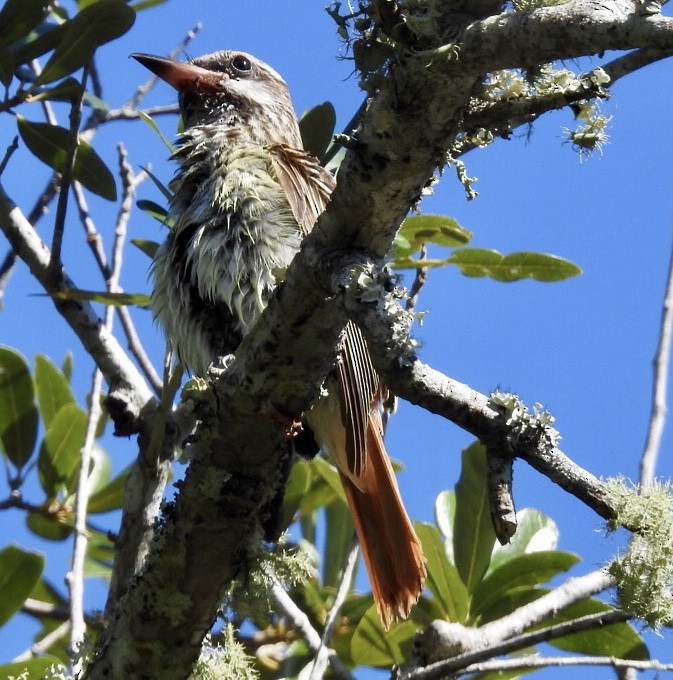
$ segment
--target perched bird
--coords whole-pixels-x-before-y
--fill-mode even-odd
[[[175,224],[153,263],[152,308],[179,359],[195,373],[203,376],[216,358],[233,353],[260,316],[284,272],[328,202],[336,181],[303,149],[298,124],[286,83],[272,68],[247,53],[223,50],[185,63],[140,53],[132,56],[178,91],[184,130],[173,158],[178,163],[169,214]],[[327,379],[326,392],[305,416],[319,446],[337,465],[354,521],[380,617],[386,628],[399,617],[406,617],[421,592],[426,573],[423,551],[401,500],[393,470],[382,439],[381,404],[387,393],[372,365],[363,335],[354,324],[347,324],[334,374]]]

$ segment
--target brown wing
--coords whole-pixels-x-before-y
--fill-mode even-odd
[[[294,216],[305,235],[311,230],[320,214],[323,212],[336,183],[333,176],[326,169],[321,166],[315,157],[302,150],[295,149],[284,145],[276,144],[268,147],[278,179],[287,197]]]
[[[344,331],[337,369],[343,426],[345,430],[346,450],[349,471],[356,477],[360,477],[364,472],[367,462],[367,431],[370,415],[378,411],[380,400],[380,380],[371,362],[365,339],[357,326],[349,322]],[[280,145],[271,145],[269,149],[278,179],[285,192],[295,218],[305,233],[310,232],[319,216],[323,211],[336,184],[332,175],[319,164],[316,158],[303,151]]]

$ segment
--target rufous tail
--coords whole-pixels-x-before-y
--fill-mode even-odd
[[[371,418],[367,430],[367,464],[356,485],[346,474],[340,474],[369,576],[375,603],[383,625],[387,631],[391,623],[401,618],[406,618],[421,593],[426,575],[425,559],[420,542],[413,528],[402,501],[393,469],[380,433]]]

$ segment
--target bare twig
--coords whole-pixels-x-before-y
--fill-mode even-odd
[[[157,81],[159,79],[155,76],[151,76],[143,85],[139,86],[134,94],[131,98],[122,109],[135,109],[141,102]],[[188,32],[179,45],[169,53],[169,58],[175,58],[183,52],[187,46],[195,37],[202,27],[201,22],[197,22]]]
[[[415,270],[416,272],[415,277],[409,292],[408,298],[406,304],[407,311],[413,311],[415,308],[418,301],[418,296],[422,288],[427,283],[427,267],[419,267]],[[419,259],[422,260],[426,259],[427,255],[427,244],[421,244]]]
[[[69,189],[72,179],[75,160],[78,144],[78,135],[81,118],[81,105],[88,75],[88,67],[84,67],[83,72],[81,86],[77,99],[72,104],[70,111],[69,145],[67,157],[61,175],[61,188],[56,212],[51,251],[51,271],[57,271],[61,265],[61,250],[66,218]]]
[[[328,613],[320,643],[320,647],[311,666],[308,680],[318,680],[323,677],[327,669],[330,651],[328,647],[331,640],[340,610],[350,590],[351,584],[359,553],[359,546],[355,538],[346,559],[346,561],[334,601]]]
[[[673,336],[673,247],[670,256],[666,290],[664,297],[657,350],[653,362],[653,381],[651,413],[646,440],[640,463],[640,484],[644,487],[652,483],[655,475],[656,464],[661,445],[667,410],[668,377],[670,368],[671,350],[671,344]]]
[[[65,621],[51,632],[46,635],[40,640],[32,645],[29,649],[13,658],[12,661],[14,663],[27,661],[46,652],[50,647],[67,635],[70,627],[70,621]]]
[[[309,648],[313,653],[318,654],[321,648],[321,640],[320,636],[311,623],[308,617],[294,602],[279,583],[275,583],[271,589],[271,593],[278,604],[294,626],[298,629]],[[345,680],[352,680],[353,677],[343,664],[335,651],[331,649],[325,651],[329,658],[330,666],[335,677]]]
[[[503,671],[521,669],[532,669],[553,666],[557,667],[578,666],[605,666],[617,669],[627,669],[669,671],[673,670],[673,664],[660,662],[656,660],[641,661],[602,656],[588,657],[549,657],[528,656],[515,659],[508,659],[484,662],[472,665],[464,669],[461,674],[475,673],[493,671]]]
[[[523,630],[548,620],[556,612],[614,585],[612,577],[601,569],[580,577],[569,579],[562,585],[534,601],[497,620],[475,629],[457,624],[438,621],[420,635],[417,642],[420,657],[432,663],[422,668],[414,669],[399,676],[404,680],[438,680],[479,661],[522,648],[528,645],[548,639],[549,632],[540,631],[522,636]],[[556,626],[553,638],[600,625],[601,620],[585,617],[583,621],[569,622]],[[612,615],[608,621],[624,620],[624,614],[607,612]]]
[[[70,593],[70,647],[74,658],[73,665],[74,675],[77,676],[81,670],[82,659],[79,655],[86,631],[86,625],[84,615],[84,566],[88,541],[87,518],[87,509],[90,490],[89,481],[92,452],[98,425],[102,412],[100,401],[102,386],[102,375],[99,369],[95,367],[92,378],[91,405],[88,416],[85,440],[81,450],[76,499],[75,528],[72,567],[66,577]]]

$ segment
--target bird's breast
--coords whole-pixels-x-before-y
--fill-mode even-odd
[[[216,139],[203,138],[192,144],[191,153],[177,152],[180,169],[170,187],[175,191],[170,211],[176,225],[158,254],[153,269],[155,283],[153,297],[155,313],[180,357],[196,372],[201,372],[220,354],[234,351],[233,341],[245,335],[256,321],[300,246],[301,233],[282,188],[276,178],[269,153],[264,147],[238,144],[218,144]]]

